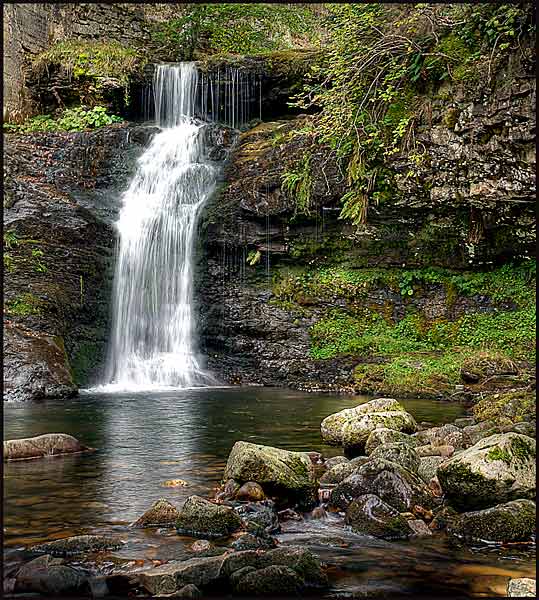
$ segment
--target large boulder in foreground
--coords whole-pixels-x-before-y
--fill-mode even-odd
[[[3,448],[4,456],[4,460],[19,460],[39,458],[48,456],[78,453],[86,451],[91,451],[92,449],[85,446],[73,436],[61,433],[51,433],[29,438],[16,439],[4,441]]]
[[[350,504],[346,512],[346,522],[354,531],[372,536],[390,540],[408,538],[413,532],[409,526],[407,521],[399,512],[375,495],[371,494],[366,494],[359,497]]]
[[[314,468],[309,455],[303,452],[294,452],[268,446],[239,441],[234,444],[225,468],[224,479],[233,479],[241,484],[252,481],[261,485],[267,495],[274,495],[280,497],[284,497],[299,501],[312,499],[316,483]]]
[[[502,504],[483,510],[468,512],[459,515],[451,523],[448,528],[449,533],[467,541],[482,540],[492,542],[512,542],[529,540],[535,531],[536,515],[536,507],[534,501],[522,499]]]
[[[481,440],[472,447],[445,461],[437,468],[437,475],[442,489],[448,501],[459,510],[477,510],[515,499],[533,499],[535,495],[536,465],[535,461],[536,451],[536,443],[534,439],[517,433],[496,434]]]
[[[45,555],[37,558],[23,565],[18,571],[15,578],[15,592],[46,594],[51,597],[55,598],[61,595],[70,594],[81,592],[88,579],[80,572],[69,566],[65,565],[63,559],[59,558],[54,558],[49,555]]]
[[[400,403],[393,399],[381,398],[360,405],[328,416],[321,423],[321,433],[323,438],[328,444],[339,445],[352,449],[363,450],[372,431],[379,428],[384,428],[406,433],[414,433],[417,429],[417,424],[413,418]]]
[[[162,596],[176,593],[185,586],[191,584],[204,591],[223,591],[223,589],[232,588],[250,595],[268,593],[281,596],[290,594],[294,595],[301,590],[325,588],[327,584],[327,578],[321,567],[319,559],[306,549],[290,546],[283,546],[270,551],[250,550],[228,553],[219,556],[206,558],[195,558],[184,561],[172,561],[164,565],[143,572],[138,575],[141,586],[154,596]],[[283,577],[286,584],[283,589],[278,587],[279,577]],[[257,573],[256,577],[252,576],[245,578],[248,573]]]
[[[345,511],[352,501],[365,494],[374,494],[399,512],[409,512],[417,505],[427,508],[431,508],[435,502],[435,498],[425,484],[418,476],[397,464],[383,459],[372,459],[362,465],[356,472],[345,479],[332,490],[329,503],[333,506]]]
[[[231,508],[227,506],[215,504],[199,496],[193,495],[186,500],[181,510],[178,518],[176,522],[176,528],[180,534],[204,537],[218,537],[227,536],[236,531],[242,526],[242,521],[238,514]],[[197,583],[188,581],[187,583]]]

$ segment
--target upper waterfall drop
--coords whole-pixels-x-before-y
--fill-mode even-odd
[[[118,222],[119,246],[113,293],[113,324],[106,379],[108,388],[123,391],[171,387],[180,388],[208,385],[215,382],[199,363],[194,336],[193,286],[193,248],[200,209],[213,191],[219,174],[219,166],[211,163],[205,156],[204,137],[201,133],[205,124],[194,119],[197,96],[198,74],[194,63],[182,63],[175,65],[158,65],[154,77],[154,101],[157,124],[162,128],[139,159],[136,172],[128,190],[124,193]]]

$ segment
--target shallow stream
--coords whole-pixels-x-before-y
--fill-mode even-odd
[[[341,454],[341,449],[324,445],[318,429],[324,416],[370,399],[366,397],[317,395],[281,389],[255,388],[206,388],[171,392],[108,395],[85,393],[75,400],[4,406],[4,439],[20,438],[55,432],[69,433],[97,451],[90,454],[4,464],[4,550],[7,567],[20,560],[23,547],[38,542],[86,533],[116,534],[129,543],[109,556],[134,561],[168,560],[186,557],[193,539],[178,536],[173,530],[132,530],[127,526],[162,496],[178,506],[191,494],[208,495],[219,484],[230,449],[237,439],[295,450],[318,451],[328,456]],[[287,521],[278,537],[279,543],[302,544],[310,547],[330,565],[329,575],[333,585],[332,594],[398,593],[419,597],[504,596],[508,577],[535,576],[535,549],[528,546],[464,549],[453,546],[443,537],[392,543],[345,531],[335,515],[326,520]],[[417,420],[438,424],[450,422],[465,412],[461,405],[424,400],[402,401]],[[185,480],[186,486],[168,488],[163,482],[174,479]]]

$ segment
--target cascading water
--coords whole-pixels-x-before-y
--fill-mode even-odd
[[[198,73],[193,63],[157,66],[154,78],[154,103],[157,123],[163,130],[155,136],[139,161],[135,176],[124,196],[117,226],[119,234],[119,250],[113,293],[113,326],[106,380],[111,388],[121,390],[203,386],[214,383],[210,374],[204,371],[197,357],[194,339],[194,320],[192,296],[193,280],[193,247],[198,215],[202,206],[215,188],[220,168],[205,158],[204,138],[201,134],[204,124],[193,119],[197,102]]]

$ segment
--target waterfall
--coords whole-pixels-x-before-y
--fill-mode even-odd
[[[139,160],[134,178],[124,195],[118,222],[119,246],[113,293],[113,325],[106,376],[107,387],[119,390],[149,389],[171,387],[182,388],[208,385],[213,382],[211,375],[205,372],[197,356],[194,334],[193,289],[193,248],[198,216],[201,208],[214,189],[219,175],[219,166],[206,159],[203,131],[205,124],[194,119],[199,84],[197,70],[192,62],[174,65],[161,65],[156,68],[153,87],[156,122],[161,129]]]

